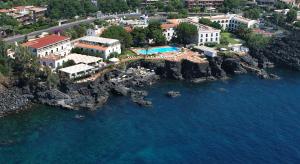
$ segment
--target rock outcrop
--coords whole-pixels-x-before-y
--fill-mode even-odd
[[[300,71],[300,31],[295,31],[290,34],[286,36],[274,39],[271,44],[270,44],[266,47],[263,49],[252,49],[251,52],[251,56],[252,56],[258,59],[260,66],[264,68],[272,66],[272,62],[279,66],[287,68],[296,70]]]

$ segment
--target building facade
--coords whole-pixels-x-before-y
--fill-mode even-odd
[[[196,25],[198,29],[197,43],[198,47],[200,45],[204,45],[208,43],[215,43],[219,44],[220,42],[220,36],[221,38],[220,34],[221,30],[216,29],[205,25],[199,24],[194,24]]]
[[[121,44],[119,40],[106,38],[91,36],[85,36],[87,37],[80,38],[78,42],[74,44],[75,46],[75,47],[79,48],[83,51],[84,51],[95,54],[99,54],[102,58],[106,59],[113,53],[121,54]]]
[[[27,42],[22,44],[22,46],[27,47],[30,52],[34,55],[38,57],[42,57],[46,56],[51,55],[65,56],[69,54],[72,48],[71,45],[70,39],[71,38],[67,37],[53,34],[51,35],[44,36],[42,37],[37,39],[31,40]]]
[[[216,22],[220,24],[224,30],[226,29],[231,30],[235,30],[240,26],[242,25],[248,28],[253,28],[258,22],[257,20],[253,20],[245,18],[241,16],[233,14],[228,14],[226,15],[218,15],[214,16],[202,17],[205,18],[209,19],[213,22]]]
[[[222,6],[224,2],[224,0],[185,0],[185,4],[189,10],[190,9],[191,9],[199,7],[201,8],[210,7],[214,7],[214,8]]]
[[[161,27],[163,31],[163,34],[168,42],[170,42],[173,38],[174,36],[175,38],[175,29],[177,26],[176,24],[164,23],[166,24],[162,24]]]

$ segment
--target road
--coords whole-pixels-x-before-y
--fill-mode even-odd
[[[77,25],[82,24],[91,23],[98,19],[93,17],[91,18],[89,18],[82,20],[77,21],[73,22],[60,25],[62,26],[58,26],[50,27],[50,28],[37,31],[35,31],[31,33],[24,35],[17,35],[3,39],[4,41],[8,43],[12,43],[22,41],[24,40],[26,36],[34,36],[39,35],[44,32],[52,32],[67,29]],[[132,13],[130,14],[120,14],[116,15],[104,16],[99,19],[103,20],[108,19],[116,17],[124,17],[135,16],[139,16],[142,14]]]

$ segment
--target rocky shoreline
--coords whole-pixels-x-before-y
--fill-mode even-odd
[[[274,78],[262,69],[259,69],[257,60],[248,55],[240,57],[220,57],[208,59],[209,62],[205,63],[194,63],[187,60],[183,60],[180,62],[173,62],[166,60],[142,60],[131,62],[126,64],[125,68],[117,68],[107,73],[93,82],[80,83],[80,84],[66,81],[62,81],[59,87],[54,89],[49,89],[45,83],[41,83],[36,86],[20,88],[14,87],[7,89],[2,88],[0,94],[4,94],[1,96],[0,103],[1,106],[0,117],[10,113],[25,110],[27,105],[31,103],[35,103],[75,110],[83,109],[90,110],[94,110],[106,103],[110,96],[115,95],[130,97],[132,101],[141,106],[151,106],[152,102],[146,99],[147,91],[143,90],[145,86],[151,85],[159,81],[159,79],[167,79],[184,80],[196,83],[228,78],[228,76],[236,74],[243,74],[249,72],[253,72],[262,78]]]
[[[188,60],[183,60],[179,62],[164,60],[147,60],[143,59],[136,61],[126,63],[123,67],[118,67],[109,72],[92,82],[78,83],[73,83],[66,80],[61,80],[60,85],[56,88],[50,88],[44,83],[40,83],[35,86],[29,86],[21,88],[13,87],[5,87],[0,84],[0,116],[25,110],[28,105],[35,103],[75,110],[82,109],[91,110],[95,110],[106,103],[110,96],[116,95],[129,97],[135,103],[142,106],[151,106],[152,102],[146,99],[148,93],[144,90],[145,86],[151,85],[162,79],[184,80],[194,83],[199,83],[212,81],[222,79],[226,79],[231,76],[237,74],[253,73],[263,79],[279,79],[279,77],[273,74],[270,74],[264,69],[274,67],[273,61],[277,65],[282,67],[292,68],[296,70],[300,70],[300,46],[300,38],[298,33],[295,37],[288,37],[284,39],[275,39],[271,46],[257,50],[251,50],[251,55],[237,56],[220,56],[213,58],[209,58],[208,62],[200,63],[195,63]],[[286,51],[278,50],[281,46],[286,46]],[[176,94],[169,93],[171,97]],[[276,44],[280,47],[274,47]]]

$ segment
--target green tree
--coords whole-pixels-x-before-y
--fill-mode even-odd
[[[122,49],[125,49],[131,47],[132,43],[133,43],[132,38],[132,36],[128,33],[127,33],[123,27],[119,26],[112,26],[108,28],[102,33],[102,35],[100,36],[107,38],[117,39],[121,42],[122,46]]]
[[[132,34],[133,40],[134,47],[135,46],[143,46],[147,41],[148,28],[144,28],[136,27],[138,28],[134,28],[131,34]]]
[[[162,32],[162,30],[158,29],[156,30],[154,30],[153,33],[153,39],[156,45],[165,45],[166,43],[166,39]]]
[[[48,68],[46,72],[47,76],[46,82],[47,84],[50,89],[55,88],[57,88],[58,84],[59,86],[60,80],[59,76],[55,73],[54,73],[49,69]]]
[[[37,58],[32,55],[26,48],[18,47],[17,46],[15,54],[15,58],[13,61],[12,68],[13,66],[13,71],[14,75],[19,78],[19,85],[22,86],[29,85],[31,86],[36,84],[40,81],[38,80],[41,74],[40,67],[39,62],[38,64]]]
[[[289,24],[290,23],[294,22],[297,18],[297,11],[293,9],[289,9],[291,10],[287,13],[286,20]]]
[[[76,65],[75,61],[73,60],[69,60],[65,62],[64,62],[62,66],[63,68],[68,67],[75,65]]]
[[[193,40],[197,34],[198,31],[196,26],[192,24],[184,22],[185,23],[180,23],[176,29],[177,39],[178,42],[182,44],[188,44],[192,43]]]
[[[244,17],[251,19],[258,19],[260,17],[260,13],[261,13],[260,9],[254,8],[250,8],[252,9],[249,9],[245,11],[244,12]]]
[[[294,23],[294,26],[300,28],[300,21],[298,21]]]
[[[274,13],[272,16],[271,21],[277,25],[283,25],[285,23],[285,19],[283,15],[279,13]]]
[[[246,1],[244,0],[224,0],[223,6],[224,8],[224,12],[228,12],[234,10],[232,9],[237,9],[246,4]]]
[[[210,26],[217,29],[222,29],[222,25],[217,22],[213,22],[206,18],[201,18],[200,20],[199,18],[199,23],[202,24]]]

